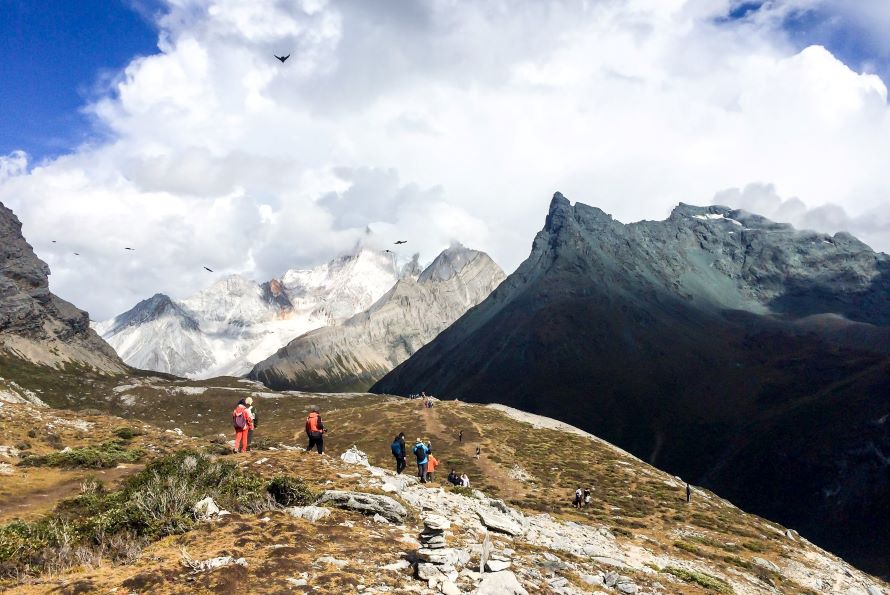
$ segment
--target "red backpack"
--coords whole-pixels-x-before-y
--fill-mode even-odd
[[[245,414],[246,409],[242,406],[239,405],[233,412],[233,424],[235,429],[240,431],[247,428],[247,422]]]

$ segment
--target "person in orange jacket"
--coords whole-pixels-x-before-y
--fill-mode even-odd
[[[427,482],[431,482],[433,478],[433,474],[439,463],[435,456],[429,453],[428,460],[426,478]]]
[[[308,452],[315,446],[319,454],[323,454],[324,444],[324,434],[327,430],[324,426],[320,416],[320,411],[318,407],[313,407],[307,418],[305,427],[309,442],[305,452]]]
[[[246,452],[248,448],[248,433],[253,427],[253,422],[248,408],[245,399],[240,399],[233,413],[233,424],[235,432],[235,438],[234,453]]]

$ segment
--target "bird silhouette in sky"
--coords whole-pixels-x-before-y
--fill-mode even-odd
[[[72,253],[76,256],[80,256],[80,254],[76,252],[74,252]]]
[[[209,272],[214,272],[213,270],[205,266],[203,268]]]
[[[282,63],[284,63],[290,56],[290,54],[283,56],[273,55]]]
[[[53,243],[57,243],[57,241],[55,240],[50,241]]]
[[[126,247],[123,249],[130,251],[134,251],[135,249],[130,247]]]
[[[392,253],[392,251],[388,249],[384,250],[385,253]]]
[[[396,245],[398,245],[403,244],[408,242],[404,240],[400,240],[393,243]]]

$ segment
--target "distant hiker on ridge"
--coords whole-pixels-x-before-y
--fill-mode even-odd
[[[399,433],[391,444],[391,451],[396,460],[396,473],[401,474],[406,467],[406,446],[404,433]]]
[[[481,449],[478,445],[476,448],[475,454],[475,458],[478,459],[480,458],[481,454]]]
[[[458,437],[459,439],[459,443],[462,443],[463,431],[461,430],[460,429]]]
[[[248,447],[248,432],[253,426],[249,411],[247,407],[245,399],[240,399],[233,413],[233,425],[235,432],[234,452],[237,453],[246,451]]]
[[[307,417],[305,429],[309,440],[306,452],[310,452],[314,445],[317,450],[318,454],[323,454],[324,446],[324,435],[327,431],[320,417],[320,409],[315,405]]]
[[[689,503],[691,502],[692,490],[692,489],[689,483],[687,481],[686,486],[686,502]]]

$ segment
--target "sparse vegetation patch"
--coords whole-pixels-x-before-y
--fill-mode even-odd
[[[81,468],[90,468],[94,469],[114,467],[122,463],[132,463],[140,460],[144,454],[141,449],[129,449],[119,442],[115,441],[101,444],[97,446],[88,446],[68,449],[44,455],[34,455],[26,456],[19,464],[23,466],[40,467]]]

